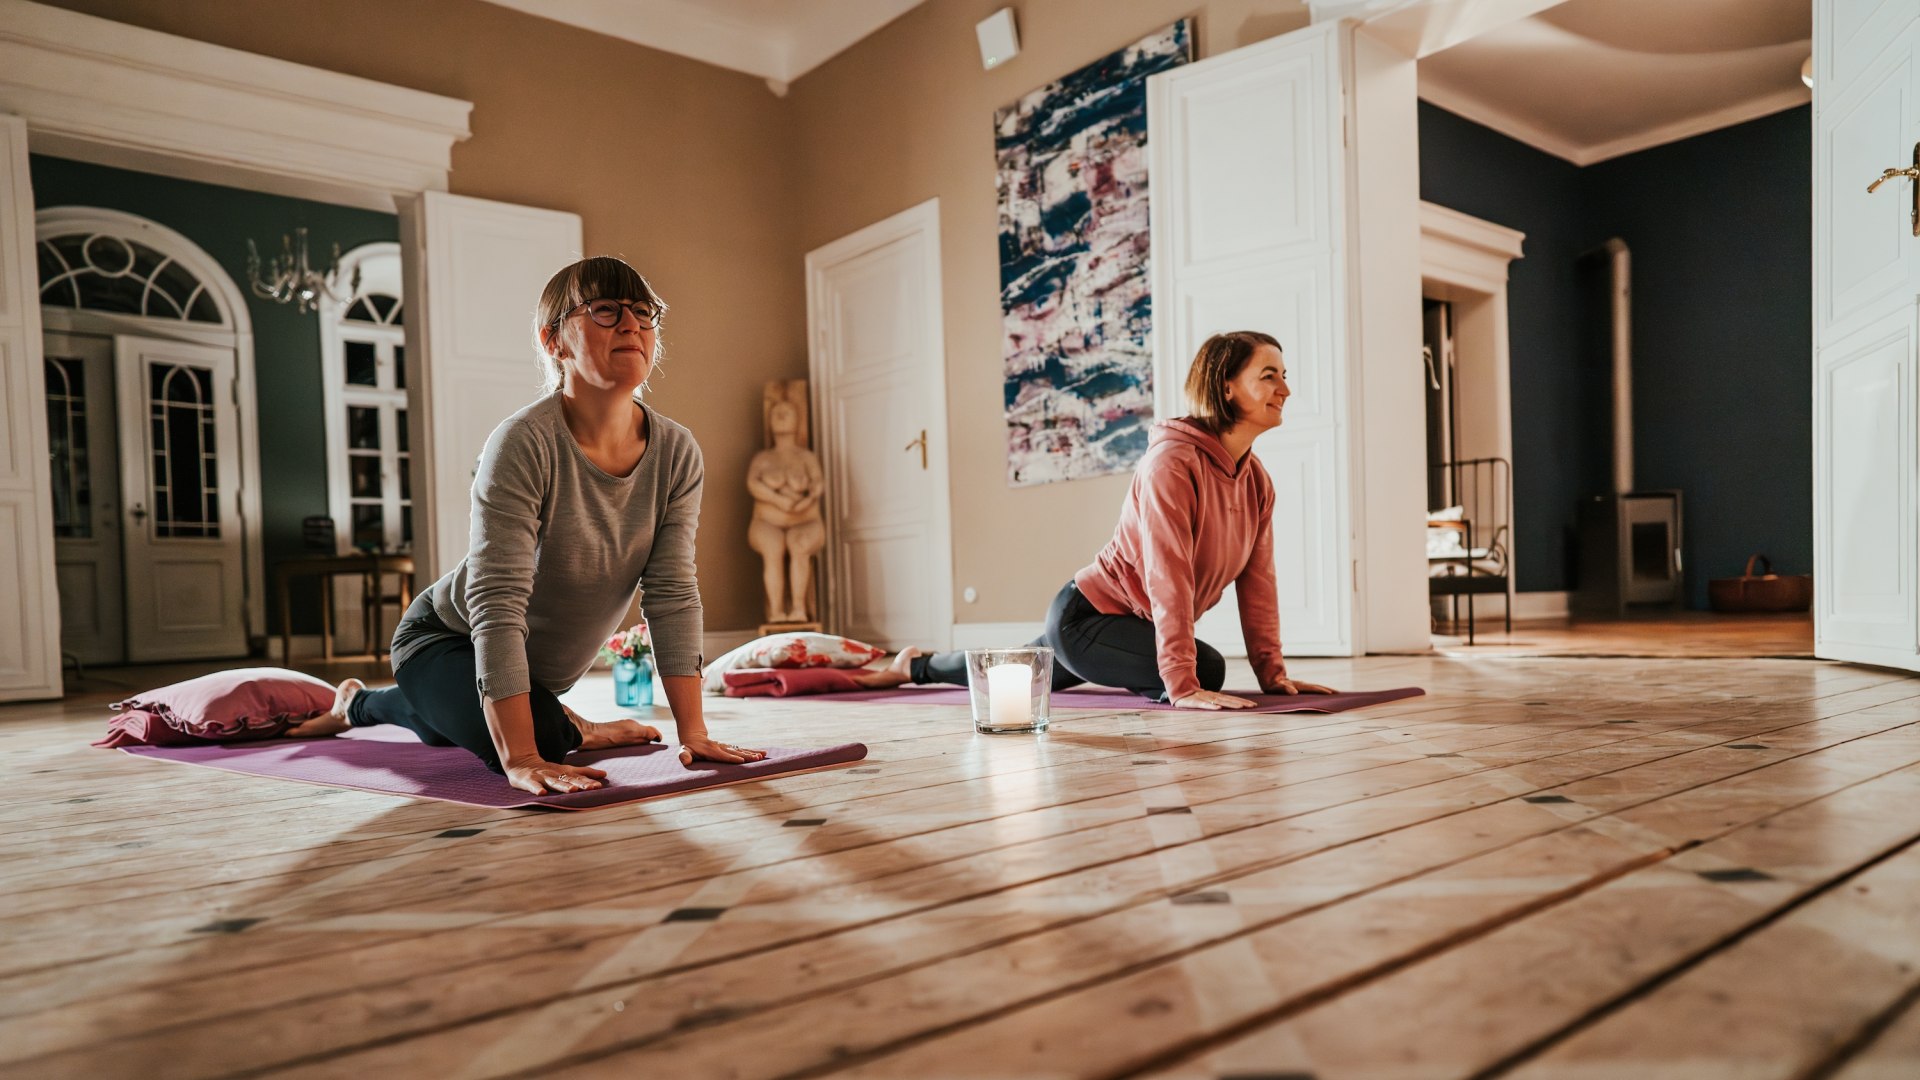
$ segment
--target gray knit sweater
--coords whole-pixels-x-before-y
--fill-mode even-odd
[[[613,477],[589,461],[566,426],[557,393],[538,400],[498,425],[484,448],[473,485],[469,551],[460,563],[415,600],[394,632],[392,658],[396,672],[427,642],[452,636],[471,637],[477,654],[478,691],[493,701],[528,692],[534,684],[557,694],[569,689],[592,664],[598,648],[620,625],[638,591],[654,644],[656,665],[663,675],[697,675],[702,665],[703,613],[697,585],[694,553],[704,474],[702,454],[690,431],[645,405],[649,445],[628,476]]]

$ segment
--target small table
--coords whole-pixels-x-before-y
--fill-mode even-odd
[[[333,579],[336,575],[351,574],[362,577],[362,617],[364,633],[372,658],[377,660],[384,654],[384,644],[377,639],[379,614],[383,610],[385,598],[382,580],[385,574],[397,574],[400,579],[399,603],[403,612],[412,600],[412,576],[416,567],[410,555],[396,554],[357,553],[337,556],[314,556],[284,560],[275,565],[274,572],[281,613],[281,634],[283,641],[283,663],[291,663],[291,624],[290,584],[294,577],[318,576],[322,584],[322,604],[321,611],[323,660],[334,660],[332,619]]]

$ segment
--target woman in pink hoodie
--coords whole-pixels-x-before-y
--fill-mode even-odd
[[[1235,584],[1248,659],[1264,693],[1331,693],[1330,688],[1289,679],[1280,648],[1272,534],[1273,485],[1260,461],[1249,452],[1256,437],[1280,424],[1288,391],[1281,348],[1272,335],[1243,331],[1214,335],[1200,347],[1185,383],[1191,415],[1155,425],[1110,542],[1054,597],[1041,643],[1055,651],[1055,690],[1085,682],[1128,689],[1188,709],[1250,708],[1255,702],[1222,692],[1226,662],[1217,650],[1194,637],[1194,622],[1220,600],[1228,584]],[[963,652],[912,658],[912,681],[966,684]]]

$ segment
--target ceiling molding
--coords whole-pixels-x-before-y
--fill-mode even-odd
[[[1812,47],[1806,0],[1692,0],[1676,7],[1671,0],[1566,0],[1565,4],[1507,24],[1419,63],[1418,86],[1420,98],[1577,166],[1585,166],[1767,116],[1806,103],[1812,97],[1798,76],[1801,63]]]
[[[468,138],[471,103],[123,24],[23,0],[0,0],[0,110],[24,117],[35,152],[391,211],[397,197],[447,188],[453,144]]]
[[[833,5],[795,0],[487,0],[496,5],[762,78],[777,95],[795,80],[917,6],[925,0],[837,0]]]

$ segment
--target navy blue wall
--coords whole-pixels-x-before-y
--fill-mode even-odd
[[[1706,580],[1739,573],[1748,555],[1763,550],[1783,572],[1811,573],[1813,556],[1811,509],[1811,108],[1803,107],[1583,169],[1591,221],[1598,232],[1622,237],[1632,251],[1636,486],[1651,489],[1680,488],[1685,498],[1685,562],[1693,607],[1706,607]]]
[[[1750,552],[1764,549],[1784,571],[1807,572],[1811,566],[1810,110],[1803,107],[1583,169],[1422,101],[1419,114],[1422,198],[1526,233],[1525,256],[1512,265],[1509,288],[1518,589],[1529,591],[1574,588],[1573,525],[1578,500],[1609,487],[1610,397],[1604,315],[1591,263],[1583,273],[1579,257],[1614,235],[1633,250],[1636,487],[1682,489],[1686,495],[1686,567],[1693,607],[1705,607],[1706,579],[1736,573]]]

